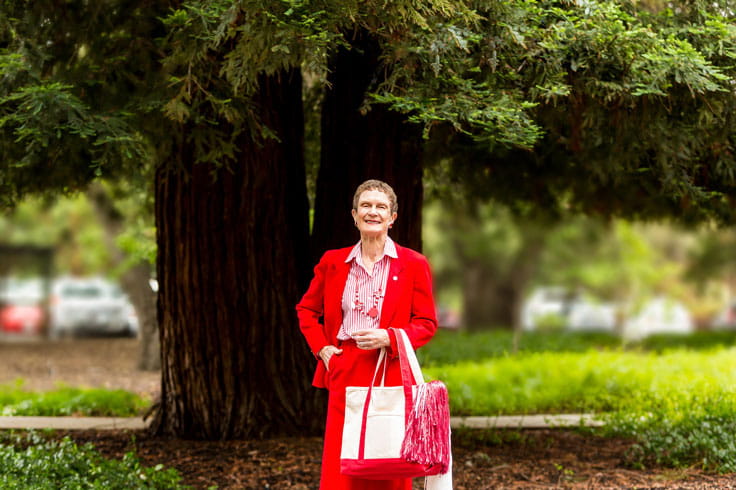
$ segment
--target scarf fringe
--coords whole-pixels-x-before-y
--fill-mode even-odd
[[[451,461],[449,397],[446,386],[440,381],[430,381],[432,382],[417,385],[413,409],[410,415],[401,451],[401,455],[405,460],[422,464],[441,464],[441,473],[447,473]]]

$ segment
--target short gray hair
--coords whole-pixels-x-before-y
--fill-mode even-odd
[[[357,187],[353,199],[353,209],[357,210],[360,196],[364,191],[375,190],[380,191],[386,194],[389,199],[391,208],[391,213],[397,212],[398,208],[398,203],[396,195],[392,187],[388,184],[382,181],[374,179],[371,179],[364,182]]]

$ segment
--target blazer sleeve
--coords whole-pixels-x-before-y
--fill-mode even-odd
[[[324,333],[323,317],[324,313],[324,299],[325,279],[327,268],[329,263],[326,255],[324,255],[314,269],[314,276],[307,291],[297,305],[296,309],[300,328],[313,354],[317,359],[319,353],[322,348],[329,344]]]
[[[427,343],[434,335],[437,329],[436,309],[433,294],[432,278],[429,264],[424,256],[416,253],[416,257],[412,262],[413,274],[412,289],[410,293],[410,315],[408,324],[391,326],[404,329],[412,345],[416,349]],[[393,357],[397,356],[395,333],[389,330],[389,336],[391,343],[389,354]]]

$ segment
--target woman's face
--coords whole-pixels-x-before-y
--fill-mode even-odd
[[[397,214],[391,212],[391,204],[389,198],[384,192],[377,190],[368,190],[361,193],[359,197],[357,210],[352,209],[352,215],[362,236],[375,236],[386,235],[390,226],[396,218]]]

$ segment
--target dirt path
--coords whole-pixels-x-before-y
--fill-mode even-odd
[[[24,388],[31,390],[49,390],[60,384],[77,387],[102,387],[112,389],[124,389],[152,398],[160,391],[160,374],[156,372],[140,372],[136,367],[138,352],[138,340],[128,338],[85,338],[53,342],[44,340],[4,342],[0,343],[0,384],[10,384],[22,381]]]

